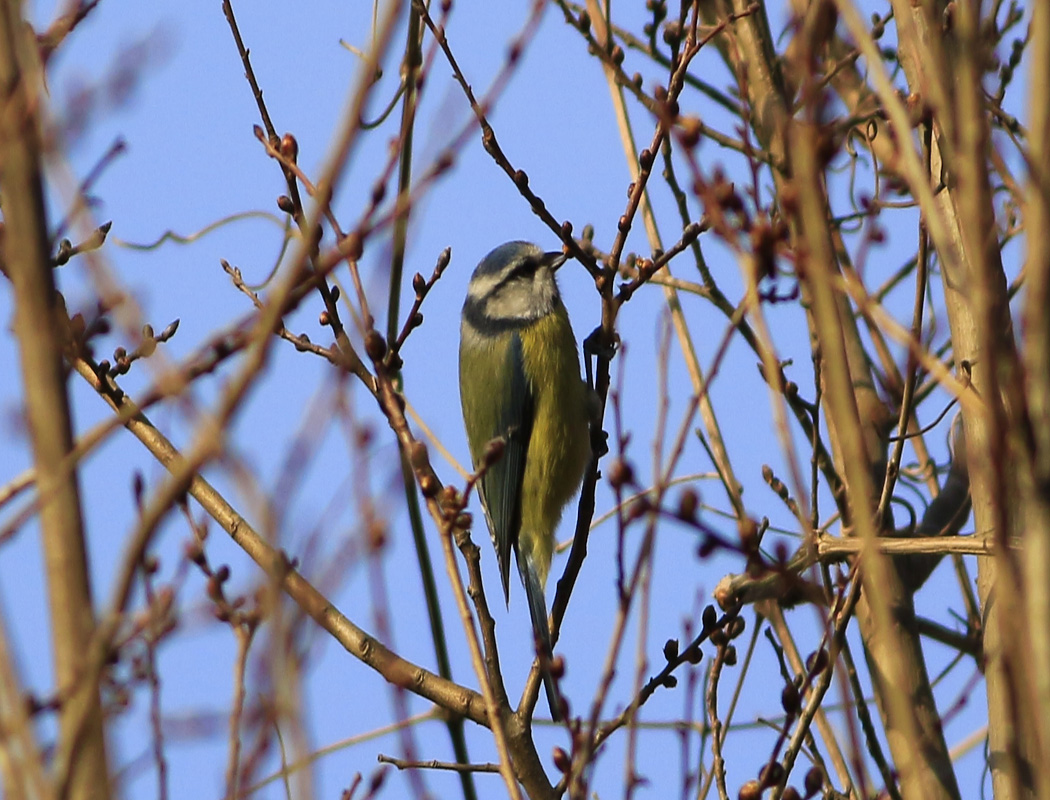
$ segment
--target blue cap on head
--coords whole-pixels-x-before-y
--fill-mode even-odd
[[[488,274],[498,273],[509,263],[515,260],[531,257],[540,257],[544,256],[544,251],[536,245],[526,241],[517,240],[504,243],[490,251],[480,262],[474,270],[472,277]]]

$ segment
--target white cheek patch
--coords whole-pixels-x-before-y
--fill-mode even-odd
[[[532,295],[538,305],[542,305],[544,314],[548,313],[553,310],[558,293],[554,272],[544,265],[536,271],[533,278]]]
[[[529,319],[539,316],[536,312],[530,287],[521,281],[515,281],[498,289],[494,295],[489,297],[485,307],[487,316],[500,319],[512,319],[516,318]]]
[[[469,289],[468,301],[476,306],[483,317],[495,321],[531,321],[539,319],[553,311],[557,305],[558,291],[553,270],[545,266],[540,266],[530,275],[518,275],[510,279],[506,279],[507,270],[499,275],[474,276]]]

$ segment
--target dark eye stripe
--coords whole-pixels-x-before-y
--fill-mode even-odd
[[[523,259],[510,270],[501,284],[505,284],[518,278],[530,276],[536,272],[543,263],[539,258],[531,257],[527,257]]]

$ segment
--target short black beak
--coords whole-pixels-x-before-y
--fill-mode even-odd
[[[568,256],[560,251],[555,252],[548,252],[544,254],[543,261],[544,264],[554,272],[568,260]]]

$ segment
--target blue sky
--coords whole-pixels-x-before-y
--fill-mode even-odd
[[[127,148],[102,174],[92,190],[94,222],[113,220],[112,234],[97,263],[122,284],[134,306],[127,318],[159,329],[178,317],[180,330],[153,363],[140,363],[123,383],[132,394],[156,379],[162,358],[173,364],[190,355],[213,331],[251,310],[220,267],[221,258],[242,269],[247,282],[264,281],[278,257],[283,230],[269,218],[233,222],[187,244],[167,243],[143,253],[120,244],[153,242],[168,230],[187,236],[224,217],[255,210],[275,215],[284,180],[251,133],[259,118],[221,8],[216,0],[158,4],[104,0],[59,54],[48,83],[53,114],[61,116],[74,97],[90,97],[87,122],[51,164],[53,215],[65,208],[64,175],[80,180],[119,137]],[[361,543],[360,515],[365,495],[380,509],[400,509],[395,441],[363,390],[341,381],[329,365],[281,341],[226,439],[231,458],[207,471],[242,513],[296,555],[350,618],[372,631],[377,587],[388,596],[391,644],[411,660],[434,666],[406,515],[396,510],[389,516],[389,545],[375,562],[349,557]],[[552,7],[489,118],[504,151],[557,218],[594,226],[597,246],[611,246],[630,182],[604,78],[579,37]],[[556,240],[482,148],[476,131],[413,211],[406,271],[429,275],[441,250],[452,247],[452,263],[424,304],[425,322],[404,347],[406,397],[420,416],[461,463],[468,461],[457,392],[458,315],[471,269],[488,250],[507,239],[530,239],[553,250]],[[305,173],[317,176],[360,69],[360,59],[339,42],[368,47],[371,5],[318,2],[291,4],[261,2],[234,4],[240,26],[277,132],[294,132]],[[213,797],[223,792],[225,721],[232,682],[233,636],[211,618],[200,575],[191,570],[180,590],[181,628],[162,648],[163,712],[172,720],[212,718],[215,733],[169,739],[172,797]],[[662,665],[662,645],[698,615],[722,574],[742,571],[738,558],[697,559],[694,535],[669,522],[657,537],[647,638],[638,645],[637,614],[630,625],[606,714],[627,702],[637,656],[648,658],[647,676]],[[755,356],[735,340],[710,391],[751,514],[783,523],[789,518],[760,477],[765,462],[786,478]],[[311,631],[302,709],[314,749],[378,727],[393,717],[388,685],[316,631]],[[96,592],[104,598],[133,516],[130,476],[139,470],[154,488],[164,472],[129,435],[120,431],[87,460],[81,473]],[[613,625],[616,528],[598,525],[557,648],[569,664],[564,687],[575,709],[588,708]],[[642,482],[651,480],[664,300],[652,286],[625,306],[619,324],[625,347],[616,363],[624,424],[632,433],[628,453]],[[0,595],[28,686],[43,694],[50,685],[45,596],[35,528],[30,525],[0,549]],[[479,95],[492,81],[527,17],[526,4],[455,2],[447,35],[461,67]],[[416,135],[417,176],[470,119],[469,108],[439,54],[424,87]],[[486,533],[475,530],[496,621],[508,691],[516,698],[531,660],[528,616],[517,584],[507,613],[495,600],[498,580]],[[346,229],[357,219],[397,129],[397,117],[363,138],[337,190],[333,208]],[[660,797],[679,792],[679,736],[668,729],[642,732],[636,769],[648,780],[638,795]],[[358,772],[371,773],[377,752],[399,755],[398,740],[388,737],[328,754],[316,764],[316,796],[334,797]],[[762,638],[735,714],[738,724],[779,717],[780,686],[771,649]],[[220,390],[228,370],[199,382],[184,401],[155,409],[150,416],[177,444],[185,444]],[[982,686],[967,689],[974,665],[964,660],[937,689],[943,708],[964,691],[969,701],[946,728],[950,747],[980,728],[986,719]],[[17,423],[19,383],[0,382],[1,485],[30,464],[27,442]],[[807,337],[797,305],[767,309],[784,358],[794,359],[791,376],[812,396]],[[578,340],[599,323],[599,301],[585,270],[571,263],[558,274]],[[731,788],[746,780],[776,738],[771,728],[760,725],[731,733],[727,746]],[[116,727],[111,756],[116,767],[136,762],[147,748],[147,696],[141,691]],[[726,322],[702,299],[682,297],[702,366],[711,366]],[[475,687],[433,527],[428,526],[457,678]],[[869,260],[869,284],[875,287],[914,251],[914,223],[904,213],[889,242]],[[233,590],[250,591],[262,579],[257,569],[215,528],[207,544],[212,564],[230,563]],[[374,309],[384,309],[390,240],[382,235],[369,240],[360,268]],[[946,625],[961,605],[951,571],[943,564],[917,602]],[[668,353],[668,447],[691,391],[676,343]],[[91,309],[97,292],[82,258],[62,268],[58,278],[70,309]],[[155,542],[163,581],[177,574],[188,529],[173,513]],[[594,775],[602,797],[620,793],[626,738],[611,739]],[[725,292],[740,297],[739,267],[726,249],[707,236],[704,252]],[[106,406],[75,379],[70,383],[78,432],[108,417]],[[676,690],[659,691],[640,716],[653,724],[683,716],[685,677]],[[428,721],[414,734],[420,758],[450,759],[448,737],[440,724]],[[320,300],[308,299],[285,323],[325,345],[331,338],[318,323]],[[742,160],[705,141],[699,159],[743,182]],[[815,645],[820,620],[811,609],[788,611],[804,653]],[[695,62],[704,78],[727,89],[731,79],[712,48]],[[694,93],[682,105],[728,133],[733,122]],[[677,474],[708,473],[712,464],[693,436]],[[128,774],[127,797],[155,794],[155,776],[148,765]],[[665,244],[676,238],[669,193],[657,182],[652,201],[667,225]],[[982,763],[979,747],[959,762],[962,785],[977,787]],[[398,83],[395,58],[377,87],[371,114],[390,98]],[[487,732],[470,731],[471,757],[477,761],[495,760]],[[10,335],[0,337],[0,370],[15,375],[18,353]],[[458,783],[443,772],[424,775],[434,796],[449,796]],[[700,480],[696,487],[711,507],[728,507],[718,483]],[[567,744],[566,731],[543,728],[539,753]],[[635,106],[632,112],[639,143],[651,138],[653,121]],[[388,775],[387,796],[405,796],[411,790],[403,774]],[[951,659],[946,648],[930,647],[930,670],[936,675]],[[638,31],[637,6],[614,10],[618,23]],[[288,463],[290,444],[313,440],[308,459]],[[498,796],[497,777],[478,775],[481,796]],[[610,509],[614,498],[604,482],[598,494],[598,514]],[[431,447],[435,465],[444,481],[459,480]],[[112,85],[123,64],[131,64],[129,90]],[[649,254],[640,224],[627,247]],[[118,330],[98,347],[109,350],[130,340]],[[10,295],[0,291],[0,319],[10,320]],[[275,503],[285,511],[274,529],[264,527]],[[286,476],[295,475],[294,493],[274,496]],[[363,451],[351,441],[364,428],[374,435]],[[732,536],[733,524],[711,516],[710,523]],[[695,281],[695,270],[675,264],[677,276]],[[324,569],[344,556],[347,564],[336,576]],[[649,82],[658,74],[632,55]],[[35,19],[50,19],[47,4],[38,3]],[[943,433],[929,437],[943,458]],[[559,535],[570,535],[571,506]],[[276,784],[257,796],[282,796]],[[401,309],[412,301],[408,279]],[[414,714],[428,706],[411,699]],[[248,693],[267,690],[255,680]]]

